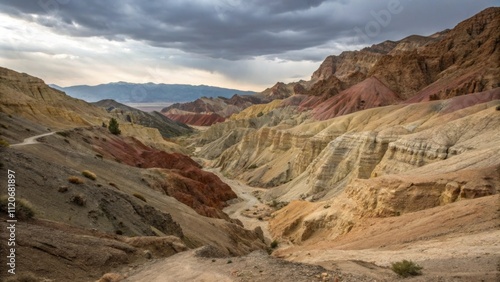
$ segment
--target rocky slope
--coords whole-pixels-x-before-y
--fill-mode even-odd
[[[69,98],[62,92],[49,87],[41,79],[30,76],[24,73],[20,73],[4,68],[0,68],[0,111],[7,114],[14,115],[18,115],[30,120],[36,121],[47,126],[58,127],[84,126],[99,123],[103,118],[107,116],[104,110],[96,108],[81,100]]]
[[[2,141],[0,167],[4,172],[7,168],[16,172],[17,199],[19,206],[18,261],[19,279],[27,279],[31,276],[58,281],[94,281],[105,273],[113,270],[124,274],[130,266],[141,264],[152,258],[159,258],[204,245],[210,245],[225,255],[242,255],[266,246],[261,230],[248,230],[243,228],[241,222],[229,218],[222,210],[236,194],[214,174],[201,170],[200,165],[181,153],[186,150],[179,145],[165,140],[157,128],[149,128],[136,124],[134,118],[145,118],[141,112],[130,114],[130,123],[120,122],[121,135],[113,135],[100,125],[114,116],[103,109],[67,96],[63,93],[48,87],[41,80],[3,68],[0,86],[0,137]],[[4,219],[7,213],[7,197],[1,196],[0,209]],[[21,140],[37,135],[44,135],[27,143]],[[7,173],[2,173],[0,180],[7,184]],[[27,215],[20,210],[32,210],[32,215]],[[7,245],[3,244],[0,248],[7,254]],[[0,237],[6,240],[7,232],[2,232]],[[0,276],[1,281],[7,278],[4,271]]]
[[[498,87],[500,82],[497,75],[499,58],[498,37],[500,8],[492,7],[457,25],[454,29],[434,34],[428,37],[416,36],[411,36],[397,42],[386,42],[358,51],[352,51],[344,52],[338,56],[328,56],[310,79],[315,83],[309,92],[310,95],[323,96],[329,97],[369,77],[375,76],[403,99],[410,99],[414,102],[428,99],[432,94],[432,99],[444,99],[460,95],[488,90]]]

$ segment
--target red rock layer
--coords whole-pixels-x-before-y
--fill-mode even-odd
[[[99,139],[92,139],[94,150],[106,158],[114,159],[128,165],[143,168],[160,168],[164,178],[151,180],[147,180],[153,188],[162,190],[168,195],[191,207],[200,214],[205,216],[221,218],[228,218],[222,211],[226,201],[237,197],[228,185],[221,181],[216,175],[202,170],[200,165],[187,156],[177,153],[168,153],[151,148],[146,146],[134,138],[123,138],[116,136],[108,136],[107,140]]]
[[[375,77],[371,77],[347,89],[316,106],[313,110],[313,117],[319,120],[326,120],[337,116],[349,114],[360,110],[394,104],[400,102],[401,100],[398,95],[387,87]]]

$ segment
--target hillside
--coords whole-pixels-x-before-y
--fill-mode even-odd
[[[163,137],[168,138],[187,134],[192,132],[191,128],[183,123],[177,122],[170,119],[158,112],[145,112],[119,103],[113,100],[102,100],[91,104],[103,108],[119,120],[132,123],[139,124],[146,127],[158,129],[160,133]]]
[[[424,266],[430,274],[414,281],[471,281],[476,280],[495,281],[500,251],[493,243],[499,219],[496,209],[500,187],[500,163],[497,156],[500,149],[500,92],[498,46],[500,8],[490,8],[448,30],[427,37],[411,36],[399,41],[384,42],[359,51],[351,51],[328,57],[313,75],[306,93],[293,95],[267,104],[251,106],[222,123],[218,123],[190,139],[198,157],[205,159],[205,164],[220,170],[222,174],[256,188],[259,199],[279,211],[266,213],[260,208],[254,210],[269,221],[269,228],[273,238],[285,245],[273,254],[287,260],[321,265],[354,266],[341,263],[343,254],[350,259],[361,258],[387,268],[393,260],[411,259]],[[391,280],[375,267],[371,271],[374,279]],[[446,271],[446,267],[460,268],[464,271],[455,275]],[[458,256],[449,256],[446,252],[459,252]],[[354,267],[363,273],[367,270],[362,267]],[[468,265],[474,258],[478,263]],[[481,242],[473,240],[475,235]],[[460,243],[460,251],[455,246]]]
[[[222,210],[237,195],[216,175],[202,170],[199,164],[184,154],[186,149],[163,138],[159,130],[178,135],[192,131],[187,126],[174,122],[159,114],[154,115],[123,106],[113,101],[102,101],[99,105],[108,106],[107,110],[68,96],[47,86],[40,79],[6,69],[1,69],[0,92],[0,124],[1,154],[0,167],[16,173],[17,200],[18,206],[17,266],[20,277],[25,275],[58,281],[94,281],[111,270],[120,271],[131,265],[142,264],[153,258],[160,258],[205,245],[211,245],[224,255],[241,255],[265,247],[264,238],[259,230],[243,229],[241,222],[230,219]],[[100,125],[114,116],[119,118],[122,135],[114,135]],[[7,220],[7,198],[2,196],[0,200],[1,217]],[[7,174],[3,172],[0,180],[7,184]],[[2,253],[7,253],[7,244],[2,244]],[[7,277],[4,271],[0,276],[3,282]],[[7,232],[2,232],[0,237],[6,240]],[[153,128],[142,125],[159,126]]]

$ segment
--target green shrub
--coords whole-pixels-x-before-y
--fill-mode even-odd
[[[84,182],[81,178],[74,176],[72,176],[68,178],[68,180],[70,183],[77,184],[83,184]]]
[[[133,196],[145,202],[147,202],[143,195],[142,195],[138,193],[134,193]]]
[[[415,276],[420,275],[422,274],[421,270],[424,268],[411,261],[405,260],[402,261],[396,262],[391,264],[391,268],[394,272],[403,277]]]
[[[121,134],[121,130],[119,129],[119,125],[116,119],[112,117],[109,123],[108,128],[109,130],[112,134],[117,135]]]
[[[84,170],[83,172],[82,170],[82,175],[92,180],[96,180],[97,176],[92,172],[88,170]]]
[[[270,245],[271,248],[274,249],[278,247],[279,243],[277,240],[273,240]]]
[[[5,140],[0,138],[0,147],[8,147],[10,146],[9,142],[8,142]]]

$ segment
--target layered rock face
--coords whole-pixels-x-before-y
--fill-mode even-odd
[[[134,138],[122,138],[109,134],[104,130],[99,131],[101,136],[107,136],[104,138],[94,138],[94,133],[76,130],[67,132],[68,135],[75,135],[87,140],[90,144],[93,150],[98,153],[100,157],[117,161],[130,166],[142,168],[155,168],[149,178],[143,178],[152,189],[159,191],[164,194],[175,198],[181,202],[191,207],[200,214],[205,216],[229,219],[222,211],[225,206],[227,201],[236,197],[236,195],[227,184],[223,182],[214,174],[201,170],[200,165],[187,156],[177,153],[168,153],[144,145],[138,140]]]
[[[311,95],[330,97],[368,77],[374,76],[405,100],[411,98],[413,102],[432,99],[444,99],[461,95],[489,90],[498,87],[500,82],[498,77],[499,69],[500,52],[498,46],[498,31],[500,27],[500,9],[495,7],[487,9],[473,17],[457,25],[453,30],[441,32],[428,37],[416,36],[411,36],[397,42],[388,41],[362,50],[345,52],[338,56],[328,56],[310,79],[315,83],[309,91]]]
[[[369,109],[323,121],[308,121],[293,125],[285,117],[275,125],[241,131],[241,141],[234,140],[226,150],[222,150],[215,164],[227,174],[245,181],[251,185],[261,187],[275,187],[268,192],[267,198],[288,201],[301,198],[316,201],[328,201],[328,206],[337,207],[305,220],[308,211],[303,211],[299,221],[277,235],[301,240],[309,238],[318,229],[335,226],[336,236],[348,232],[358,217],[391,216],[426,209],[467,199],[497,194],[499,177],[496,172],[500,167],[496,153],[500,148],[500,136],[497,129],[500,124],[500,112],[496,109],[500,98],[500,88],[489,91],[461,96],[452,99],[415,104],[403,104]],[[198,152],[203,157],[209,147],[219,142],[214,133],[212,139],[205,139],[205,146]],[[230,128],[228,123],[219,124],[219,134],[226,134],[223,129],[237,128],[235,120]],[[253,118],[255,124],[261,124],[265,116]],[[296,118],[305,114],[296,111],[290,117]],[[303,226],[295,231],[288,230],[295,224]],[[238,120],[241,126],[250,120]],[[342,212],[336,209],[342,206]]]
[[[83,101],[69,97],[62,92],[49,87],[40,79],[23,73],[19,73],[5,68],[0,68],[0,111],[13,115],[19,115],[30,120],[37,121],[48,126],[59,127],[81,126],[97,124],[107,115],[105,111],[92,106]]]

